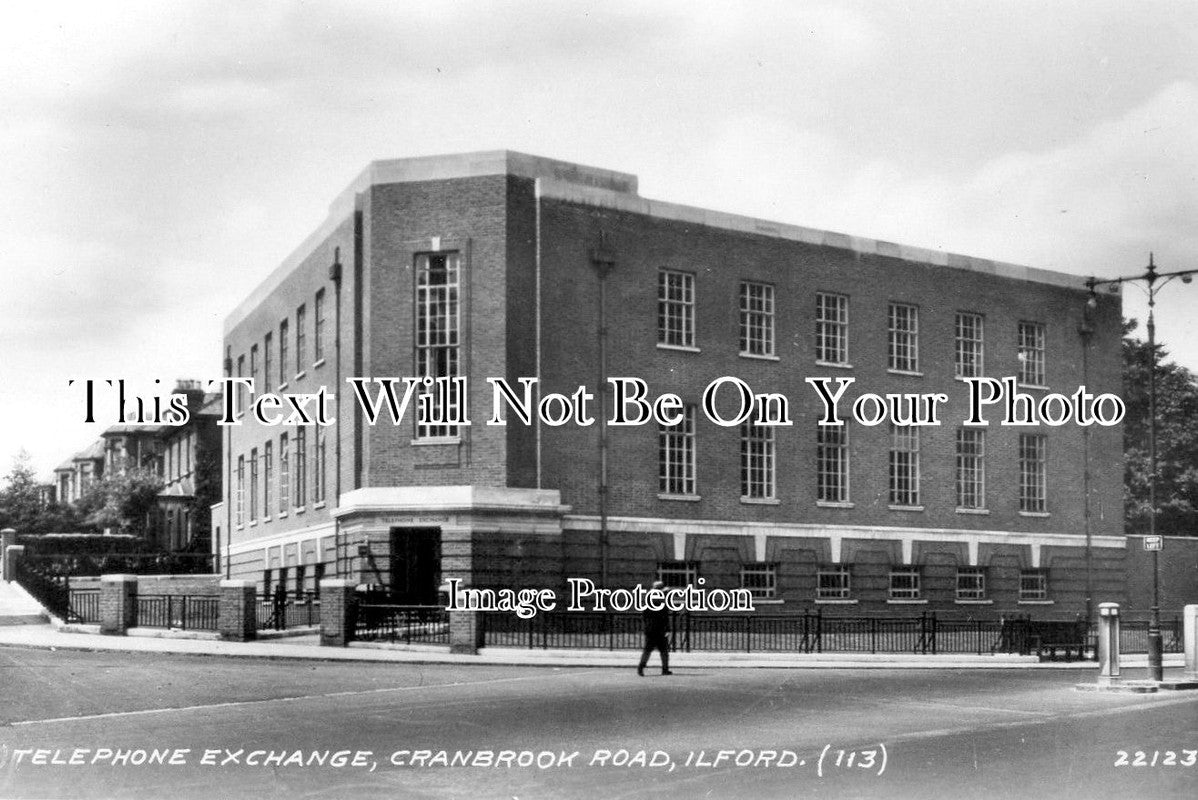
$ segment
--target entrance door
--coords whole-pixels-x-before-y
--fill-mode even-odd
[[[438,591],[441,581],[441,571],[440,528],[391,528],[391,590],[393,602],[406,605],[432,605],[438,602]]]

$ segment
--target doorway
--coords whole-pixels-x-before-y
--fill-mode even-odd
[[[392,528],[390,568],[392,602],[404,605],[435,605],[438,601],[438,591],[441,581],[441,528]]]

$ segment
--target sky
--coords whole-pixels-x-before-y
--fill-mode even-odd
[[[84,424],[83,379],[126,379],[132,392],[167,394],[177,378],[219,378],[224,317],[325,218],[330,201],[372,160],[475,150],[510,149],[637,174],[642,196],[953,252],[1098,277],[1141,274],[1152,251],[1160,271],[1198,268],[1198,4],[1081,2],[533,2],[94,2],[6,4],[0,12],[0,348],[0,476],[23,447],[42,476],[94,440],[107,424]],[[1175,281],[1157,296],[1158,337],[1176,361],[1198,372],[1198,285]],[[1146,304],[1137,289],[1127,288],[1124,314],[1143,319]]]

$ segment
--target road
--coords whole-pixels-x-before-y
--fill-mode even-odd
[[[1007,671],[688,669],[682,661],[672,676],[637,677],[633,669],[424,666],[32,650],[0,647],[0,798],[38,798],[557,798],[983,798],[1043,795],[1095,798],[1192,798],[1198,788],[1198,764],[1180,764],[1198,757],[1198,692],[1135,696],[1076,692],[1073,683],[1094,680],[1092,670],[1011,670]],[[1146,766],[1117,765],[1120,751],[1145,752]],[[471,766],[440,766],[455,758]]]

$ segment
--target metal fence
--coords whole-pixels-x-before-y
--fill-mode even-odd
[[[70,588],[69,593],[69,605],[67,621],[75,623],[94,624],[100,624],[100,589],[78,589]]]
[[[433,644],[446,644],[450,642],[448,612],[442,606],[412,606],[370,603],[361,603],[356,606],[356,619],[353,639],[361,641],[373,641]]]
[[[137,600],[137,613],[136,626],[147,627],[210,631],[218,629],[219,607],[219,598],[211,596],[171,595],[138,595]]]
[[[306,627],[319,627],[321,610],[319,594],[312,592],[295,592],[286,594],[257,595],[256,601],[257,629],[262,630],[288,630]]]
[[[1024,618],[977,620],[942,619],[933,613],[904,617],[828,616],[809,612],[785,615],[675,614],[673,618],[671,643],[675,651],[830,653],[834,652],[935,654],[940,653],[974,654],[1005,653],[1035,654],[1042,643],[1059,637],[1058,629]],[[643,645],[643,622],[639,614],[545,612],[524,621],[503,611],[482,613],[485,645],[537,648],[640,649]],[[1066,640],[1081,643],[1080,627],[1076,636]],[[1077,626],[1074,621],[1059,624]]]

